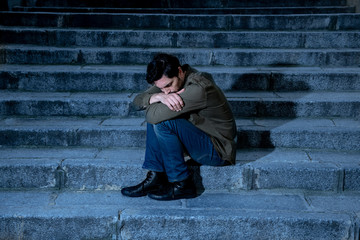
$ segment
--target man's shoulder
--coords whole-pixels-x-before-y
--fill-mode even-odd
[[[205,87],[206,86],[213,85],[214,83],[214,81],[212,76],[210,73],[198,71],[194,69],[191,69],[187,79],[190,82],[188,83],[193,83],[198,84]]]

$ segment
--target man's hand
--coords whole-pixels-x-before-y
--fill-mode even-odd
[[[181,111],[184,105],[184,103],[181,97],[178,95],[185,91],[185,89],[183,89],[177,92],[171,93],[165,94],[167,93],[158,93],[151,96],[150,101],[149,103],[152,104],[153,103],[160,102],[166,105],[170,110],[175,111]]]

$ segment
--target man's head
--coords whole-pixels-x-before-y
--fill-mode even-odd
[[[153,59],[147,66],[147,72],[146,79],[148,83],[153,84],[162,90],[165,94],[180,91],[184,84],[185,74],[182,70],[179,60],[174,56],[167,54],[157,54]]]

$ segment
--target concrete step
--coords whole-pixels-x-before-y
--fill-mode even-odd
[[[192,65],[199,65],[249,66],[303,66],[312,67],[316,66],[323,67],[360,67],[360,49],[256,49],[242,49],[236,48],[230,49],[196,48],[196,50],[189,48],[106,48],[63,48],[26,45],[6,45],[0,51],[0,64],[38,64],[42,65],[65,64],[83,65],[87,64],[96,65],[108,64],[125,65],[145,65],[156,54],[160,52],[166,52],[178,56],[180,61]]]
[[[94,13],[150,13],[173,14],[314,14],[337,13],[355,13],[355,7],[345,6],[327,6],[305,7],[260,7],[216,8],[103,8],[95,7],[97,8],[81,7],[18,7],[20,6],[12,8],[12,11],[29,12],[59,12]]]
[[[286,118],[299,117],[348,117],[353,118],[360,117],[360,93],[355,91],[351,92],[254,92],[245,92],[238,91],[234,92],[227,92],[226,96],[232,108],[235,117],[282,117]],[[140,112],[134,112],[130,104],[136,94],[128,93],[95,92],[91,93],[49,92],[29,92],[7,91],[0,91],[0,115],[5,116],[21,115],[28,116],[119,116],[117,117],[139,116]]]
[[[0,102],[0,115],[19,115],[42,116],[116,116],[127,117],[130,113],[130,103],[132,102],[133,98],[131,93],[113,93],[109,92],[95,93],[59,93],[27,92],[23,93],[19,92],[15,92],[1,91]]]
[[[353,194],[332,194],[289,192],[271,192],[267,191],[231,193],[223,192],[205,192],[199,198],[166,202],[158,202],[145,197],[136,199],[123,197],[118,191],[6,191],[0,193],[2,204],[0,208],[0,225],[2,229],[0,237],[4,239],[10,239],[25,238],[30,240],[55,239],[184,239],[293,239],[304,239],[304,235],[310,239],[326,239],[330,240],[345,239],[357,239],[359,232],[359,220],[360,202],[359,195]]]
[[[129,1],[121,0],[114,1],[110,0],[103,1],[89,0],[85,2],[81,0],[65,1],[59,1],[55,2],[50,0],[26,0],[22,1],[22,6],[37,6],[58,7],[62,6],[71,7],[92,7],[125,8],[123,7],[140,8],[158,7],[165,8],[210,8],[217,7],[215,8],[251,7],[258,6],[262,7],[267,6],[289,7],[300,6],[342,6],[346,5],[346,0],[323,0],[319,1],[307,0],[294,0],[290,3],[279,0],[264,1],[258,2],[251,2],[243,0],[232,0],[224,1],[220,0],[192,1],[191,2],[183,0],[168,0],[170,1],[154,0],[149,2],[138,0]]]
[[[347,191],[360,191],[358,181],[360,177],[360,151],[351,152],[315,150],[305,149],[277,149],[243,149],[237,151],[237,162],[235,166],[217,167],[204,166],[198,167],[190,167],[197,185],[199,193],[205,190],[225,190],[229,191],[271,189],[299,189],[313,191],[340,192]],[[120,190],[123,186],[135,185],[145,179],[146,171],[141,168],[146,150],[142,148],[96,148],[74,147],[54,147],[50,148],[38,147],[34,148],[14,147],[4,147],[0,147],[0,189],[22,189],[27,188],[89,190]]]
[[[344,117],[355,118],[360,117],[360,96],[359,92],[315,92],[311,93],[305,92],[284,92],[280,93],[272,92],[273,93],[265,92],[252,92],[244,93],[233,92],[227,94],[230,103],[235,116],[238,117],[288,117],[292,118],[299,117]]]
[[[3,117],[0,122],[0,145],[9,146],[77,146],[100,147],[145,147],[145,122],[143,118],[130,118],[100,117],[96,118],[52,117],[35,117],[31,118],[13,117]],[[337,150],[360,150],[360,121],[353,119],[340,119],[336,118],[326,119],[297,118],[293,119],[289,118],[283,119],[237,119],[238,133],[238,148],[271,148],[275,147],[292,148],[332,149]]]
[[[147,88],[148,84],[145,80],[146,66],[142,65],[138,66],[120,65],[75,66],[71,65],[42,66],[36,65],[0,65],[0,89],[28,91],[57,92],[128,91],[140,92]],[[212,74],[215,81],[224,91],[275,91],[279,92],[288,91],[360,91],[360,68],[322,68],[312,67],[304,68],[248,67],[192,66],[201,71],[208,72]]]
[[[30,12],[1,12],[0,17],[0,25],[5,26],[31,26],[51,28],[86,28],[109,29],[156,29],[179,30],[244,30],[259,30],[292,31],[299,30],[303,31],[312,30],[360,30],[360,14],[326,14],[274,15],[235,15],[230,14],[210,15],[164,14],[112,13],[44,13],[38,12],[34,13]]]
[[[29,44],[45,46],[68,47],[140,47],[149,48],[153,47],[178,48],[281,48],[290,48],[294,49],[298,48],[315,49],[340,48],[360,48],[360,31],[332,31],[310,32],[298,31],[274,32],[252,31],[254,32],[242,31],[192,31],[136,30],[101,30],[79,29],[54,29],[11,27],[0,27],[0,43],[5,44]]]

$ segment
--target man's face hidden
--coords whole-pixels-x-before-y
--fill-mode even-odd
[[[170,78],[164,75],[158,80],[154,82],[155,86],[159,88],[163,93],[167,94],[171,93],[175,93],[179,91],[183,88],[184,84],[185,74],[182,70],[180,66],[178,76],[176,76],[172,78]]]

